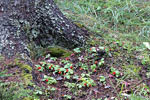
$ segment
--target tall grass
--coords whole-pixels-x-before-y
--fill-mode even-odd
[[[66,16],[67,16],[70,18],[75,21],[79,21],[80,23],[84,25],[91,30],[95,32],[102,33],[100,34],[107,33],[113,33],[118,34],[116,33],[129,34],[133,34],[133,33],[143,37],[148,38],[150,37],[150,2],[139,2],[135,0],[60,0],[56,0],[57,3]]]

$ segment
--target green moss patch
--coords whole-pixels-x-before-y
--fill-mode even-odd
[[[49,49],[48,47],[44,53],[44,55],[49,54],[51,54],[52,57],[67,57],[71,55],[72,53],[72,52],[63,48],[59,47],[49,47]]]
[[[27,64],[19,59],[15,58],[17,59],[13,60],[6,64],[4,64],[10,68],[15,67],[19,67],[17,68],[21,69],[21,72],[19,72],[20,76],[21,76],[21,80],[23,80],[23,82],[25,85],[29,85],[32,84],[32,67]],[[18,74],[18,71],[16,71],[16,74]]]
[[[31,85],[32,83],[33,77],[32,79],[32,74],[27,73],[23,72],[21,74],[22,81],[23,80],[25,85]]]
[[[71,51],[61,47],[57,46],[49,47],[46,48],[35,46],[35,49],[34,47],[33,49],[34,45],[33,47],[31,46],[30,45],[31,57],[34,59],[38,59],[38,58],[43,56],[43,57],[47,55],[48,54],[49,54],[53,57],[67,57],[71,55],[73,53]]]

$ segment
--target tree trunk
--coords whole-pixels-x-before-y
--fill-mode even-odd
[[[56,5],[53,0],[0,0],[0,54],[6,57],[7,58],[11,58],[20,55],[24,57],[30,58],[30,51],[28,47],[28,45],[32,42],[33,42],[37,45],[44,47],[55,45],[57,45],[68,48],[73,48],[79,46],[83,46],[85,43],[87,32],[86,30],[80,28],[71,21],[65,17]]]

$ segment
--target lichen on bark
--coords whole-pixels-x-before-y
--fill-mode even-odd
[[[45,47],[54,45],[58,45],[62,47],[69,48],[73,48],[79,46],[83,46],[85,43],[87,32],[86,30],[80,28],[71,21],[71,20],[67,19],[59,9],[53,0],[1,0],[0,3],[0,50],[0,54],[4,55],[9,58],[16,55],[17,54],[19,54],[30,57],[30,50],[28,46],[31,42],[34,43],[39,46]]]

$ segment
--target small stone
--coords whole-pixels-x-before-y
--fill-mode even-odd
[[[56,80],[59,81],[64,79],[60,76],[61,77],[57,77]]]
[[[110,87],[112,86],[108,85],[104,87],[105,89],[112,88]]]

